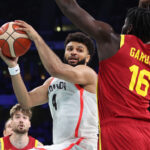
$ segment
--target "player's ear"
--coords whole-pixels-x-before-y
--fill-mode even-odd
[[[127,34],[130,34],[132,32],[133,26],[134,25],[130,24],[127,30]]]
[[[86,65],[90,60],[91,56],[88,54],[86,57]]]
[[[31,121],[29,121],[29,129],[31,126]]]

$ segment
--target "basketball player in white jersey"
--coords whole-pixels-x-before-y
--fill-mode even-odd
[[[46,80],[46,82],[42,85],[29,92],[27,90],[24,84],[20,74],[19,67],[17,63],[18,58],[11,59],[7,58],[0,52],[1,58],[5,61],[9,68],[9,72],[11,76],[14,91],[17,97],[18,101],[23,107],[28,108],[39,105],[41,105],[48,102],[52,116],[53,120],[53,145],[49,146],[45,146],[42,148],[49,150],[97,150],[98,118],[97,113],[96,90],[97,79],[97,75],[94,70],[87,66],[94,51],[94,45],[92,41],[88,36],[84,34],[79,32],[68,35],[65,42],[65,53],[64,58],[66,63],[63,63],[48,46],[43,40],[40,36],[30,25],[23,21],[17,21],[16,24],[22,27],[17,30],[22,30],[26,32],[30,38],[34,42],[39,54],[41,60],[44,66],[49,73],[52,77]]]

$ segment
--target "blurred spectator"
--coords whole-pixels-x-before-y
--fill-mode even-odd
[[[10,117],[6,122],[4,126],[3,135],[4,137],[7,136],[11,135],[13,131],[12,132],[11,121],[12,121]]]

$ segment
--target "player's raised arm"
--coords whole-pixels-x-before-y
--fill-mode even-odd
[[[99,40],[103,40],[106,39],[107,41],[107,35],[109,39],[109,37],[113,30],[111,26],[103,22],[95,20],[90,14],[83,9],[77,4],[76,0],[55,0],[57,4],[65,16],[69,18],[72,22],[74,24],[81,30],[88,34],[94,38]]]
[[[0,50],[0,56],[3,61],[8,65],[9,71],[11,77],[13,88],[14,91],[18,101],[24,108],[27,108],[35,106],[46,103],[48,99],[47,95],[48,81],[44,84],[41,86],[35,89],[30,92],[28,92],[26,87],[23,81],[20,73],[20,69],[18,64],[17,63],[18,59],[17,57],[12,59],[9,58],[4,56],[1,49]],[[16,70],[17,68],[17,72]]]
[[[94,44],[91,39],[87,36],[80,33],[76,35],[73,35],[82,38],[86,41],[85,43],[79,42],[74,42],[70,41],[66,44],[65,49],[65,53],[67,53],[65,56],[67,62],[63,63],[60,59],[53,51],[44,41],[40,35],[36,32],[32,26],[23,21],[19,20],[15,23],[23,27],[18,29],[18,30],[22,30],[26,32],[30,38],[31,39],[33,40],[37,49],[41,60],[44,66],[47,71],[51,76],[65,80],[73,83],[82,85],[93,84],[93,79],[94,81],[97,77],[96,73],[89,67],[86,66],[92,56],[90,51],[94,52]],[[84,44],[86,43],[90,43],[88,45]],[[81,65],[76,65],[79,63]]]

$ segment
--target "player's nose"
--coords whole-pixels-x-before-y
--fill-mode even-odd
[[[19,122],[24,122],[24,118],[20,117]]]
[[[74,48],[71,52],[72,55],[76,55],[77,54],[77,50],[75,49]]]

